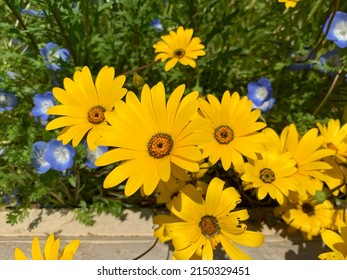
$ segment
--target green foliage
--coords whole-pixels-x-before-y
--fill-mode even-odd
[[[283,5],[274,0],[257,1],[203,0],[186,1],[182,0],[117,0],[39,1],[7,0],[0,2],[1,17],[0,24],[1,41],[0,46],[0,90],[15,93],[19,100],[19,106],[14,110],[0,113],[0,147],[6,151],[0,158],[0,196],[18,191],[20,205],[9,205],[0,201],[0,206],[12,209],[7,219],[12,224],[23,220],[27,214],[26,209],[33,206],[76,209],[76,219],[89,226],[94,223],[94,216],[103,212],[120,217],[124,208],[131,204],[126,198],[118,196],[102,187],[103,179],[112,167],[93,169],[87,168],[85,164],[86,150],[81,146],[77,147],[73,168],[65,174],[52,170],[40,176],[31,165],[33,143],[40,141],[49,141],[57,136],[57,132],[49,132],[31,116],[34,94],[48,91],[57,86],[62,86],[63,78],[72,77],[74,70],[87,64],[94,75],[105,65],[115,66],[117,75],[127,74],[126,87],[138,94],[142,85],[133,82],[133,74],[137,73],[150,87],[162,80],[169,92],[184,82],[188,91],[198,89],[202,95],[213,93],[220,98],[225,90],[236,91],[245,96],[248,83],[265,76],[272,82],[276,103],[274,109],[263,116],[269,126],[279,131],[289,123],[295,123],[302,133],[315,126],[317,121],[323,122],[332,117],[346,121],[344,114],[347,91],[344,77],[346,70],[346,50],[340,49],[342,64],[338,69],[325,65],[322,70],[342,73],[335,84],[332,76],[318,68],[319,56],[334,48],[334,43],[324,40],[321,28],[332,9],[326,1],[301,1],[295,9],[285,9]],[[207,55],[197,59],[197,69],[179,65],[165,73],[163,63],[153,64],[155,54],[152,46],[164,35],[180,26],[194,29],[194,36],[198,36],[204,45]],[[66,62],[57,59],[63,69],[52,73],[39,51],[47,42],[53,42],[70,51],[71,58]],[[300,53],[310,48],[316,53],[316,59],[303,61],[302,65],[314,65],[312,69],[295,71],[288,67],[292,64],[291,56],[294,51]],[[24,14],[19,10],[24,7],[44,12],[43,17]],[[164,31],[156,31],[150,24],[157,17],[163,25]],[[324,104],[320,105],[331,88],[332,93]],[[342,3],[338,9],[347,11],[347,3]],[[8,70],[16,73],[15,79],[7,76]]]

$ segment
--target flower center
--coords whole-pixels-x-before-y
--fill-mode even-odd
[[[88,121],[93,124],[98,124],[102,123],[105,119],[104,112],[107,110],[101,106],[93,106],[88,112]]]
[[[345,21],[341,21],[337,23],[334,30],[333,31],[334,35],[340,40],[347,40],[347,22]]]
[[[329,142],[328,144],[327,142],[327,146],[328,148],[337,152],[338,150],[338,149],[333,143]]]
[[[207,216],[202,217],[199,223],[199,226],[201,230],[201,233],[208,238],[218,234],[220,233],[220,228],[218,222],[218,221],[215,217],[210,215],[205,215]]]
[[[302,207],[302,211],[308,215],[309,216],[313,216],[315,211],[314,212],[314,208],[311,204],[307,203],[303,203]]]
[[[58,147],[56,150],[55,148],[54,155],[58,162],[64,163],[68,162],[70,158],[70,154],[67,148],[65,147]]]
[[[159,159],[169,155],[173,147],[173,142],[172,138],[169,134],[163,133],[158,133],[154,135],[153,135],[149,141],[147,145],[147,147],[149,155],[157,159]]]
[[[0,104],[6,104],[7,99],[5,95],[0,95]]]
[[[41,103],[42,112],[47,113],[48,109],[54,106],[53,102],[50,100],[46,100]]]
[[[174,57],[179,58],[177,59],[181,59],[183,56],[184,58],[185,52],[186,51],[180,48],[178,49],[176,49],[173,53]]]
[[[227,144],[231,142],[234,138],[234,133],[232,129],[230,127],[226,126],[222,125],[224,126],[219,126],[219,127],[215,129],[214,136],[218,143],[221,144]]]
[[[275,174],[271,169],[265,168],[260,171],[260,179],[265,183],[270,183],[274,181],[275,179]]]
[[[258,87],[256,90],[256,95],[257,99],[264,100],[266,99],[268,95],[268,91],[266,87]]]

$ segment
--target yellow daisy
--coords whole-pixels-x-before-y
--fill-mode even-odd
[[[264,199],[268,194],[280,204],[284,204],[284,197],[288,196],[290,191],[297,191],[297,181],[291,176],[297,172],[296,163],[291,157],[290,153],[280,153],[277,149],[272,149],[265,152],[261,153],[261,159],[255,160],[245,164],[244,173],[241,178],[245,182],[247,183],[245,189],[255,189],[258,199],[260,200]]]
[[[63,116],[56,118],[47,124],[46,130],[51,130],[64,127],[56,138],[61,141],[64,145],[71,141],[73,146],[77,146],[87,133],[87,142],[88,146],[91,150],[95,150],[97,146],[95,142],[98,136],[97,131],[98,128],[107,124],[104,113],[112,111],[116,100],[123,98],[127,91],[123,86],[126,79],[124,75],[114,78],[115,72],[113,67],[104,66],[97,75],[95,85],[89,68],[85,66],[81,71],[76,71],[72,81],[69,77],[64,79],[64,89],[57,87],[53,88],[54,97],[62,104],[51,107],[47,113],[53,115],[58,115]]]
[[[32,244],[32,260],[72,260],[74,255],[76,252],[80,244],[80,240],[74,240],[72,241],[64,247],[63,251],[59,252],[60,243],[60,239],[55,239],[52,233],[47,239],[45,244],[43,253],[41,252],[40,245],[38,237],[34,237]],[[27,260],[26,256],[21,249],[17,248],[16,247],[14,255],[15,255],[15,260]]]
[[[210,122],[203,118],[193,118],[198,108],[198,92],[194,91],[182,98],[186,85],[181,85],[174,90],[166,103],[165,87],[161,82],[151,88],[144,84],[141,94],[141,102],[132,91],[127,94],[126,101],[116,101],[116,112],[106,112],[105,116],[110,125],[100,129],[100,138],[97,145],[116,147],[97,158],[95,163],[98,167],[117,162],[121,163],[109,173],[104,182],[104,187],[109,188],[117,185],[127,179],[125,190],[126,197],[132,195],[140,188],[144,195],[152,195],[160,180],[168,182],[171,176],[176,177],[175,173],[182,169],[188,172],[199,172],[199,163],[202,159],[202,154],[197,146],[209,140],[204,133]]]
[[[324,139],[323,144],[324,147],[330,149],[334,152],[334,156],[338,158],[342,162],[347,162],[347,124],[344,124],[341,128],[339,119],[333,120],[335,119],[329,119],[328,123],[325,125],[317,122],[317,126],[321,135],[322,135]]]
[[[165,71],[168,71],[175,66],[178,62],[184,65],[188,65],[194,68],[196,67],[196,60],[198,56],[203,56],[206,54],[204,50],[204,45],[201,44],[200,38],[196,37],[192,38],[193,34],[193,29],[185,29],[181,26],[177,28],[177,32],[171,31],[169,35],[160,36],[162,40],[153,45],[156,53],[160,53],[155,56],[155,61],[161,60],[163,62],[169,59],[165,66]]]
[[[166,182],[160,181],[157,188],[157,193],[156,202],[159,204],[165,204],[169,207],[173,198],[177,196],[179,192],[179,190],[186,186],[186,182],[177,179],[172,176],[169,180],[170,181]]]
[[[319,259],[324,260],[347,260],[347,226],[345,223],[341,223],[338,229],[339,234],[331,230],[326,230],[321,233],[321,235],[323,242],[333,251],[329,252],[323,253],[318,256]]]
[[[327,162],[321,160],[335,153],[330,149],[324,149],[322,146],[324,139],[322,136],[318,136],[318,129],[314,128],[307,131],[303,136],[299,135],[296,127],[294,124],[290,124],[283,129],[280,135],[280,141],[278,141],[278,135],[269,128],[264,129],[264,133],[269,137],[269,141],[275,145],[281,145],[277,148],[282,152],[289,152],[294,160],[296,161],[297,171],[293,176],[298,182],[298,192],[303,194],[307,191],[312,195],[314,195],[317,189],[313,188],[317,185],[311,183],[311,179],[313,178],[317,180],[324,181],[327,179],[323,171],[332,168]]]
[[[300,0],[278,0],[279,3],[285,3],[285,7],[288,8],[295,7],[299,1],[302,1]]]
[[[346,185],[345,183],[347,174],[347,170],[345,164],[343,163],[335,157],[328,157],[324,159],[323,160],[323,161],[328,163],[332,168],[324,171],[325,177],[326,177],[325,182],[328,187],[333,195],[336,196],[340,195],[341,193],[346,194]]]
[[[170,210],[173,215],[162,215],[154,217],[154,224],[164,225],[166,234],[172,241],[174,248],[173,258],[178,259],[182,259],[187,260],[192,258],[195,254],[203,259],[213,259],[213,252],[220,243],[225,251],[231,259],[252,259],[234,244],[235,243],[252,247],[257,247],[262,245],[264,240],[264,235],[260,233],[246,230],[246,225],[239,222],[248,219],[248,214],[246,209],[233,211],[237,204],[241,202],[240,196],[234,188],[230,187],[223,190],[224,182],[218,178],[213,178],[210,183],[207,190],[206,199],[204,200],[199,191],[192,185],[188,185],[182,189],[180,193],[173,201]]]
[[[199,147],[203,150],[204,157],[209,157],[209,160],[212,165],[221,160],[224,170],[228,170],[232,163],[234,168],[237,172],[242,173],[244,164],[243,155],[251,159],[256,159],[256,154],[264,150],[263,144],[267,141],[267,137],[263,134],[256,131],[266,127],[265,123],[257,121],[261,113],[261,110],[252,110],[252,102],[246,96],[242,97],[235,91],[231,96],[229,91],[225,91],[222,98],[221,103],[212,93],[207,96],[208,101],[202,98],[199,98],[202,115],[212,121],[211,125],[207,132],[210,138],[210,142]]]
[[[317,236],[324,230],[332,226],[335,213],[334,205],[328,200],[326,200],[322,203],[318,203],[313,196],[307,195],[298,195],[296,201],[289,203],[285,206],[280,206],[275,209],[275,214],[280,216],[285,223],[289,225],[289,230],[300,230],[303,235],[306,239],[311,240],[313,236]]]

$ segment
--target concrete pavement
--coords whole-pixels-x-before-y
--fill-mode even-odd
[[[97,217],[95,225],[90,228],[74,220],[73,212],[49,212],[34,208],[27,219],[23,222],[13,226],[6,224],[6,211],[0,212],[0,259],[5,260],[14,259],[14,249],[19,246],[27,256],[31,258],[31,243],[34,236],[38,236],[43,248],[47,235],[53,233],[61,239],[61,247],[74,239],[80,239],[81,243],[74,259],[83,260],[130,260],[138,257],[149,249],[155,242],[153,235],[152,212],[146,209],[140,212],[125,211],[127,217],[123,220],[116,219],[112,216],[103,214]],[[317,255],[325,250],[319,238],[309,242],[304,242],[299,234],[289,237],[284,237],[273,229],[265,227],[261,230],[265,235],[265,242],[260,248],[241,248],[256,260],[312,259],[317,259]],[[139,259],[160,260],[171,259],[172,251],[169,245],[159,242],[146,254]],[[215,255],[217,259],[226,259],[224,252],[220,249]],[[34,226],[39,216],[41,220]]]

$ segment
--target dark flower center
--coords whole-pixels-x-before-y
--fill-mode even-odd
[[[93,124],[98,124],[102,123],[105,119],[104,112],[107,110],[101,106],[93,106],[88,112],[88,121]]]
[[[306,202],[307,203],[303,203],[302,207],[302,211],[308,215],[309,216],[313,216],[315,213],[314,208],[311,204]]]
[[[270,183],[274,181],[275,179],[275,174],[272,170],[268,168],[265,168],[260,171],[260,179],[265,183]]]
[[[224,126],[219,126],[219,127],[215,129],[214,136],[218,143],[221,144],[227,144],[231,142],[234,138],[234,133],[232,129],[230,127],[226,126],[222,125]]]
[[[173,56],[179,59],[182,59],[180,58],[184,57],[185,53],[185,50],[184,50],[180,48],[178,49],[176,49],[173,54],[175,55]]]
[[[152,136],[147,145],[147,147],[149,155],[157,159],[159,159],[169,155],[173,147],[173,142],[172,138],[169,134],[163,133],[158,133],[153,136]]]
[[[218,222],[218,221],[215,217],[210,215],[205,215],[207,216],[202,217],[199,223],[199,226],[201,230],[201,233],[208,238],[218,234],[220,233],[220,228]]]

